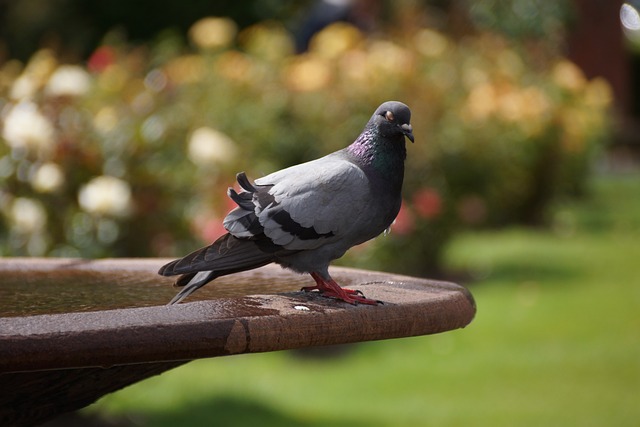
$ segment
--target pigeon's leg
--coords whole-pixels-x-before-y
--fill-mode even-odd
[[[323,296],[335,298],[351,304],[356,304],[360,303],[365,304],[376,305],[381,302],[363,297],[363,295],[361,291],[346,289],[341,287],[331,278],[327,279],[323,278],[321,274],[312,271],[311,276],[316,281],[316,286],[302,288],[303,291],[308,292],[314,290],[318,290]]]

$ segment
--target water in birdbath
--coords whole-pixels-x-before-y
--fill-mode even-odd
[[[172,287],[173,278],[165,278],[156,275],[154,271],[110,268],[101,270],[69,267],[61,268],[41,268],[36,262],[32,268],[23,266],[13,269],[5,264],[0,270],[2,277],[0,284],[0,317],[8,317],[104,310],[137,307],[154,306],[167,304],[179,289]],[[279,293],[297,291],[303,286],[312,285],[311,277],[291,274],[280,274],[278,269],[263,269],[222,277],[205,286],[189,297],[185,302],[250,295]]]

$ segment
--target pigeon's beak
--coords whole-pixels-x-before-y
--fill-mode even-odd
[[[404,135],[409,138],[409,140],[413,143],[414,141],[413,130],[411,125],[409,124],[404,124],[400,126]]]

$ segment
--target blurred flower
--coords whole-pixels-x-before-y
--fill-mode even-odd
[[[586,135],[592,131],[589,121],[589,116],[588,112],[574,108],[566,108],[562,110],[560,115],[562,123],[561,144],[564,150],[569,153],[580,153],[585,149],[587,141]]]
[[[199,20],[189,29],[189,37],[196,46],[202,49],[208,50],[228,47],[233,41],[237,32],[237,26],[233,20],[226,18],[207,17]]]
[[[332,77],[332,73],[328,63],[324,60],[318,57],[307,54],[296,57],[285,69],[284,72],[284,80],[291,90],[303,92],[318,91],[326,88]]]
[[[230,162],[237,156],[238,150],[234,141],[224,133],[208,127],[202,127],[195,130],[190,137],[188,144],[188,155],[192,162],[200,166],[221,165]]]
[[[118,122],[118,112],[114,107],[110,106],[104,106],[94,115],[93,122],[94,126],[99,132],[103,134],[107,134],[117,126]]]
[[[507,83],[497,86],[491,83],[482,83],[472,88],[467,98],[463,111],[463,117],[468,120],[475,121],[484,121],[494,116],[507,122],[516,122],[530,135],[537,133],[541,130],[541,120],[551,107],[551,102],[545,93],[540,89],[534,86],[523,88]]]
[[[129,76],[126,69],[121,65],[116,63],[106,68],[99,76],[97,82],[98,86],[103,90],[115,93],[121,93],[126,85]]]
[[[239,37],[244,51],[252,57],[263,59],[269,61],[279,61],[292,55],[294,51],[294,43],[290,34],[281,23],[272,22],[260,23],[243,30]]]
[[[347,78],[347,83],[346,87],[350,89],[356,84],[358,88],[368,91],[370,90],[371,82],[370,75],[373,71],[369,66],[366,52],[359,50],[353,50],[344,54],[340,59],[340,70],[339,75]]]
[[[608,81],[601,77],[597,77],[588,83],[585,94],[585,102],[588,106],[600,109],[608,108],[613,103],[613,94],[612,89]]]
[[[514,81],[518,79],[524,70],[525,67],[522,61],[521,56],[512,50],[505,47],[498,55],[496,59],[496,64],[498,68],[501,73]]]
[[[571,61],[563,59],[555,65],[552,71],[552,78],[557,85],[562,88],[570,91],[577,92],[582,89],[583,89],[586,83],[586,79],[581,69],[573,63]]]
[[[11,89],[10,96],[12,99],[19,100],[33,97],[37,92],[46,82],[51,74],[57,66],[57,62],[52,52],[47,49],[42,49],[34,54],[31,58],[20,76],[15,81]]]
[[[171,81],[176,84],[195,83],[201,80],[204,73],[204,65],[202,56],[192,55],[185,55],[169,61],[165,66],[164,70]]]
[[[516,122],[522,119],[526,101],[521,95],[521,93],[517,87],[510,87],[497,98],[498,104],[498,114],[502,119],[507,121]]]
[[[436,217],[441,213],[442,207],[442,200],[440,194],[435,189],[429,188],[424,188],[417,191],[413,196],[412,203],[413,201],[413,206],[416,212],[421,218],[428,219],[432,219]]]
[[[403,236],[410,235],[415,229],[415,220],[410,210],[407,206],[406,202],[403,200],[400,210],[397,216],[391,226],[391,230],[398,235]]]
[[[45,94],[55,97],[58,96],[81,96],[87,93],[91,86],[91,78],[87,72],[82,67],[73,65],[64,65],[57,68],[55,72],[51,76],[45,88]]]
[[[152,115],[145,120],[142,124],[140,129],[140,133],[143,139],[148,142],[154,142],[160,140],[163,136],[166,130],[167,126],[165,122],[160,116],[156,115]]]
[[[233,80],[246,83],[259,79],[254,79],[255,64],[252,58],[240,52],[231,50],[223,53],[218,57],[216,64],[217,71],[225,78],[229,80]]]
[[[168,81],[166,75],[161,69],[157,69],[157,68],[152,70],[145,76],[144,81],[144,87],[151,91],[158,93],[165,89]]]
[[[376,40],[369,47],[369,61],[370,65],[392,74],[405,74],[410,72],[413,68],[413,59],[410,51],[392,42],[388,41]]]
[[[13,83],[11,87],[10,94],[10,98],[17,100],[34,97],[38,90],[38,83],[32,76],[23,74],[18,77]]]
[[[53,126],[45,116],[40,113],[36,104],[24,101],[16,105],[10,110],[5,119],[2,136],[7,141],[8,145],[14,148],[24,148],[32,152],[36,152],[42,155],[47,154],[52,150],[54,141],[54,130]]]
[[[42,204],[36,200],[28,198],[20,197],[14,200],[11,207],[10,216],[12,223],[16,230],[22,233],[31,234],[37,233],[43,229],[47,222],[47,214]]]
[[[106,69],[116,61],[116,52],[112,47],[108,46],[102,46],[97,48],[89,58],[87,64],[88,68],[91,72],[100,73]]]
[[[45,163],[38,168],[32,178],[31,183],[35,190],[42,193],[51,193],[61,188],[65,181],[64,173],[61,167],[54,163]]]
[[[349,50],[353,49],[363,42],[363,34],[354,26],[350,24],[342,22],[338,22],[330,25],[318,33],[310,40],[309,51],[322,57],[328,59],[334,59],[340,56]]]
[[[467,89],[471,90],[475,87],[480,86],[487,83],[489,79],[487,71],[481,67],[473,64],[463,66],[462,74],[462,81]]]
[[[128,183],[120,179],[113,177],[104,175],[94,178],[86,184],[82,186],[79,192],[78,199],[81,208],[87,212],[98,215],[126,216],[130,213],[132,200],[131,199],[131,190]]]
[[[444,35],[434,30],[428,29],[420,29],[415,36],[414,41],[419,52],[428,57],[433,58],[439,57],[446,52],[449,44],[448,38]]]
[[[463,107],[463,117],[470,119],[472,121],[482,121],[486,120],[494,113],[497,108],[497,93],[495,87],[489,83],[484,83],[473,87],[469,94]]]

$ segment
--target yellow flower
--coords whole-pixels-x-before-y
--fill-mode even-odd
[[[406,74],[411,72],[413,68],[413,59],[409,51],[390,41],[385,41],[379,40],[371,43],[369,50],[369,60],[370,66],[373,66],[380,70],[383,70],[391,74]]]
[[[243,48],[248,54],[256,58],[261,58],[268,61],[280,61],[292,55],[294,51],[294,43],[290,34],[280,23],[272,22],[266,22],[254,25],[242,31],[239,38]]]
[[[99,75],[97,83],[99,87],[103,90],[116,93],[122,91],[126,84],[129,77],[126,69],[119,64],[111,64]]]
[[[586,79],[581,69],[573,63],[567,60],[560,60],[554,67],[552,71],[552,79],[558,86],[569,91],[577,92],[584,88],[586,84]]]
[[[52,52],[46,48],[37,52],[32,56],[21,75],[13,83],[10,93],[11,98],[17,100],[29,98],[33,97],[44,85],[57,66],[57,62]]]
[[[339,71],[338,76],[345,79],[345,89],[350,90],[355,89],[359,91],[364,91],[369,92],[372,84],[372,71],[373,71],[369,65],[367,53],[361,50],[353,50],[344,54],[339,60]]]
[[[433,58],[439,57],[446,52],[449,47],[449,41],[446,36],[436,31],[429,29],[422,29],[417,32],[415,36],[414,41],[419,52],[428,57]]]
[[[97,130],[104,135],[115,129],[118,124],[119,118],[118,113],[116,108],[112,106],[103,106],[97,113],[93,119],[93,124],[96,129]]]
[[[463,107],[464,117],[472,121],[483,121],[488,119],[497,110],[498,104],[498,95],[495,87],[489,83],[485,83],[476,86],[471,90]]]
[[[590,127],[588,117],[584,112],[574,108],[566,108],[561,113],[561,130],[562,128],[561,144],[564,150],[569,153],[579,153],[584,150],[586,143],[586,136],[590,131]]]
[[[321,58],[308,54],[297,56],[284,70],[284,76],[285,82],[291,90],[303,92],[312,91],[318,91],[326,88],[332,78],[332,71],[327,62]]]
[[[252,58],[240,52],[234,50],[230,50],[223,53],[217,58],[216,67],[219,74],[225,78],[231,80],[248,83],[254,80],[255,65]]]
[[[234,21],[228,18],[208,17],[199,20],[189,29],[189,37],[196,46],[202,49],[209,50],[213,50],[227,47],[232,44],[237,32],[237,27]]]
[[[335,59],[348,51],[355,48],[362,43],[363,37],[361,32],[355,26],[342,22],[338,22],[330,25],[318,33],[310,40],[309,51],[322,57],[328,59]]]
[[[590,81],[587,85],[585,93],[585,105],[601,109],[609,108],[613,101],[613,93],[610,85],[603,77],[597,77]]]
[[[205,68],[202,57],[197,55],[185,55],[180,57],[179,57],[172,60],[167,63],[164,70],[171,81],[172,81],[178,84],[189,83],[195,83],[201,80],[204,73]]]

